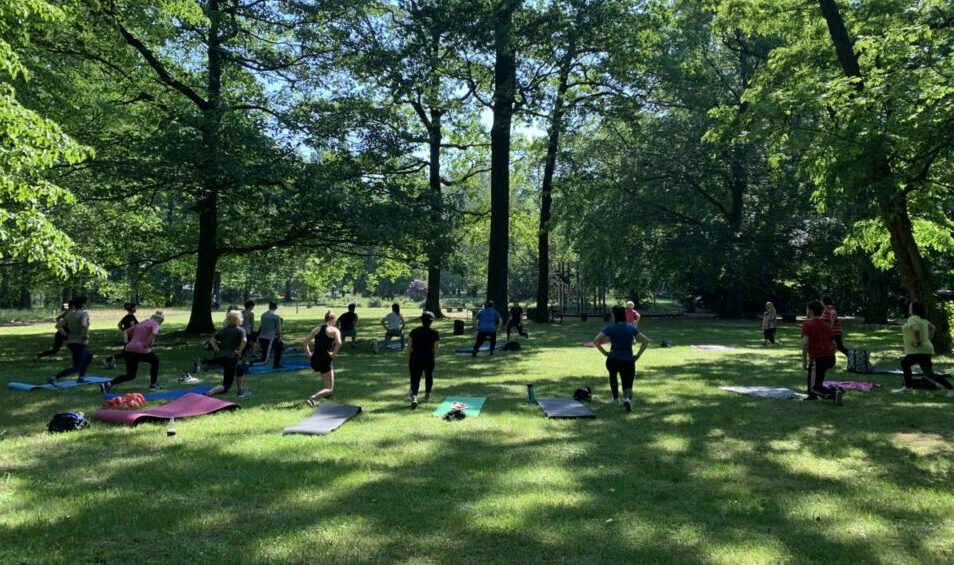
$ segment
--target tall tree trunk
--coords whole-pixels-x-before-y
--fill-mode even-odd
[[[197,201],[197,210],[199,214],[199,230],[196,273],[193,299],[189,322],[185,331],[197,333],[211,333],[215,330],[212,318],[212,303],[213,281],[219,256],[217,241],[218,199],[222,187],[224,173],[222,163],[220,130],[222,117],[221,108],[222,55],[221,46],[220,23],[222,17],[219,0],[210,0],[206,11],[210,21],[207,50],[208,94],[206,107],[203,111],[202,135],[206,162],[203,194]]]
[[[284,295],[283,302],[288,303],[292,302],[293,298],[292,291],[292,282],[291,278],[286,278],[285,285],[285,290]]]
[[[952,340],[949,321],[946,315],[937,305],[930,279],[930,275],[913,234],[913,229],[907,206],[907,195],[900,190],[887,155],[880,153],[870,156],[871,170],[868,181],[874,186],[880,186],[878,203],[881,217],[889,233],[891,246],[895,256],[902,285],[909,294],[911,300],[922,302],[927,310],[929,320],[933,322],[938,330],[935,345],[938,350],[945,352],[951,351]],[[835,0],[818,0],[824,18],[842,70],[845,75],[857,79],[856,88],[860,91],[864,89],[864,80],[852,42]]]
[[[441,154],[442,132],[441,113],[432,107],[430,117],[428,130],[429,136],[429,185],[430,195],[433,200],[433,215],[439,229],[443,229],[443,201],[441,181],[441,166],[440,162]],[[442,248],[438,238],[434,237],[434,242],[428,252],[428,286],[424,309],[431,312],[438,318],[443,318],[440,303],[441,290]]]
[[[516,63],[512,37],[512,26],[516,0],[501,0],[496,11],[494,35],[495,49],[493,119],[491,134],[491,216],[487,282],[487,300],[493,300],[502,317],[506,320],[508,312],[509,210],[510,187],[509,182],[509,160],[511,129],[516,83]]]
[[[877,269],[869,257],[865,256],[861,258],[862,264],[862,280],[865,290],[864,319],[865,323],[882,324],[887,323],[889,307],[888,286],[889,282],[888,277],[885,273]]]
[[[21,288],[19,293],[18,308],[20,310],[30,310],[32,307],[32,295],[29,288]]]
[[[576,43],[575,36],[571,36],[565,55],[561,62],[559,80],[548,132],[548,144],[541,190],[541,200],[538,233],[538,264],[536,302],[533,319],[538,322],[547,322],[549,318],[550,264],[549,253],[549,241],[552,201],[552,189],[560,138],[563,128],[564,108],[570,70],[575,56]]]

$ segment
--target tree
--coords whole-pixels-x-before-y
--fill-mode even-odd
[[[783,44],[772,51],[770,62],[743,96],[753,107],[753,127],[778,147],[801,146],[803,151],[802,171],[814,182],[821,204],[845,198],[858,203],[858,223],[874,221],[887,240],[901,283],[911,298],[925,303],[931,319],[939,329],[939,349],[950,350],[949,319],[936,307],[929,264],[924,261],[922,247],[928,243],[928,223],[950,232],[951,224],[940,207],[950,187],[943,175],[954,153],[954,101],[949,78],[954,67],[945,47],[954,33],[949,6],[940,2],[924,2],[904,10],[894,2],[874,2],[843,7],[833,0],[820,0],[811,7],[797,2],[722,3],[723,17],[758,33],[778,37]]]
[[[63,132],[58,125],[22,105],[12,83],[29,79],[30,74],[17,51],[30,44],[31,35],[66,22],[63,12],[42,0],[9,0],[0,5],[0,241],[4,245],[0,255],[0,266],[22,268],[26,265],[42,265],[46,271],[62,279],[82,272],[95,273],[95,266],[77,254],[72,240],[54,224],[48,211],[59,203],[72,203],[74,199],[71,193],[47,179],[50,169],[62,165],[79,163],[93,154],[90,149],[77,143]],[[20,304],[25,304],[29,299],[25,295]]]

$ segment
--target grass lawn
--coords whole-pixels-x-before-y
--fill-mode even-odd
[[[871,376],[885,387],[870,393],[849,393],[842,408],[826,402],[766,401],[722,392],[718,385],[771,385],[803,390],[796,325],[780,328],[781,348],[763,348],[757,323],[646,319],[641,327],[655,342],[673,342],[672,349],[650,348],[640,363],[632,415],[610,404],[601,355],[578,344],[593,338],[601,322],[530,325],[523,352],[474,359],[451,351],[470,343],[473,336],[453,337],[449,321],[437,324],[443,336],[434,395],[488,396],[481,416],[450,424],[430,415],[437,402],[410,411],[405,399],[409,379],[401,355],[344,349],[336,363],[338,382],[335,401],[360,405],[364,413],[326,437],[281,436],[281,430],[311,413],[303,398],[319,388],[320,378],[308,371],[248,377],[251,396],[239,411],[177,422],[178,436],[167,439],[164,424],[124,428],[96,424],[82,432],[47,435],[45,423],[56,411],[79,410],[91,415],[102,401],[94,387],[60,391],[14,392],[3,387],[0,409],[0,563],[396,562],[413,563],[557,562],[590,563],[954,563],[953,400],[936,391],[901,397],[887,391],[901,384],[898,377]],[[13,380],[41,382],[66,363],[64,356],[31,365],[31,354],[50,346],[50,325],[0,328],[0,384]],[[163,384],[174,389],[176,375],[200,354],[198,340],[180,333],[187,315],[172,312],[159,340]],[[551,421],[525,399],[527,382],[536,382],[537,396],[570,396],[579,385],[593,386],[595,420]],[[846,343],[871,350],[875,364],[896,366],[900,345],[899,329],[849,326]],[[92,345],[98,358],[116,348],[115,313],[96,312]],[[321,310],[286,311],[286,332],[298,341],[313,325]],[[730,344],[735,350],[708,352],[687,347],[692,343]],[[385,311],[363,309],[363,337],[370,337],[368,323]],[[138,379],[121,390],[143,390],[149,380],[144,367]],[[97,358],[89,374],[104,375]],[[839,369],[834,378],[853,378]],[[937,363],[952,369],[949,357]],[[219,375],[202,373],[208,383]]]

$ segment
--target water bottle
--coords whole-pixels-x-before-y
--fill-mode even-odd
[[[534,403],[535,401],[534,388],[534,384],[530,383],[532,384],[527,384],[528,392],[528,402],[530,403]]]
[[[172,437],[176,435],[175,421],[174,417],[170,419],[167,429],[167,437]]]

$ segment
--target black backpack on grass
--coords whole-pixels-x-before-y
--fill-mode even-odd
[[[83,413],[77,412],[62,412],[54,415],[48,425],[48,431],[52,433],[57,432],[73,431],[85,428],[90,426]]]
[[[572,398],[577,401],[591,401],[592,396],[592,392],[590,386],[585,386],[576,389]]]

